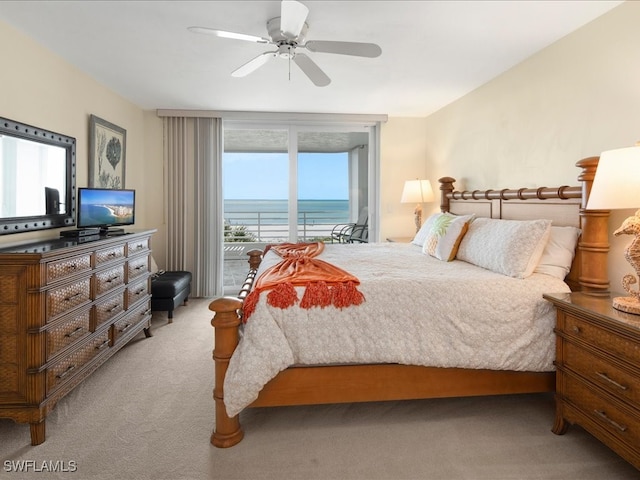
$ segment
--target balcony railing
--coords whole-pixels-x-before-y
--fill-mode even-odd
[[[287,222],[287,212],[259,212],[244,211],[231,213],[225,212],[225,243],[243,242],[270,243],[289,241],[289,228]],[[332,229],[338,224],[348,223],[348,219],[344,211],[337,211],[324,210],[320,211],[311,211],[299,212],[297,227],[297,241],[330,240]]]

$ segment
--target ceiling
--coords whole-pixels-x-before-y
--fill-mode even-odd
[[[622,3],[618,1],[577,0],[507,1],[338,1],[302,0],[309,7],[307,40],[332,40],[377,43],[383,55],[373,58],[306,52],[333,81],[326,87],[315,87],[296,65],[284,59],[275,59],[246,77],[234,78],[229,73],[273,46],[192,33],[186,28],[193,25],[267,37],[266,21],[280,15],[280,1],[0,1],[0,19],[28,35],[110,89],[144,109],[195,109],[233,111],[383,114],[391,116],[425,116],[456,100],[576,29]]]

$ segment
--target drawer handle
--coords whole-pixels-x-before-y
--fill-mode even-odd
[[[72,331],[66,334],[65,333],[65,337],[70,338],[76,335],[82,331],[83,329],[84,328],[79,326]]]
[[[145,245],[143,244],[137,244],[135,247],[136,250],[140,250],[146,247],[143,246]]]
[[[625,391],[629,388],[628,387],[617,382],[609,377],[606,373],[602,372],[597,372],[596,370],[596,375],[622,390]]]
[[[57,375],[56,376],[57,379],[61,379],[65,377],[73,371],[76,367],[75,365],[70,365],[65,371]]]
[[[66,301],[70,301],[84,294],[82,292],[78,292],[69,296],[64,299]]]
[[[116,252],[111,252],[107,255],[110,257],[115,257],[117,256]]]
[[[119,279],[120,277],[119,275],[115,275],[115,276],[110,278],[106,280],[106,283],[110,283]]]
[[[141,317],[144,317],[151,314],[151,309],[147,309],[144,311],[140,313]]]
[[[78,268],[77,264],[71,264],[67,266],[67,270],[71,270],[72,271],[77,269]]]
[[[119,333],[123,333],[124,332],[131,327],[131,324],[126,324],[125,326],[118,330]]]
[[[136,267],[135,266],[135,270],[139,270],[144,269],[146,268],[146,264],[142,264],[140,265]]]
[[[627,426],[623,425],[621,425],[608,417],[604,411],[598,410],[597,409],[593,411],[596,414],[601,418],[617,429],[622,432],[626,432],[627,428]]]
[[[146,290],[145,288],[141,288],[134,292],[135,296],[143,294]]]
[[[95,348],[96,350],[100,350],[104,348],[109,345],[109,340],[107,339],[99,345],[98,344]]]
[[[115,304],[110,308],[106,309],[106,313],[110,313],[114,311],[120,307],[120,304],[118,303],[116,304]]]
[[[572,328],[572,331],[576,334],[581,334],[581,328],[576,325],[575,324]]]

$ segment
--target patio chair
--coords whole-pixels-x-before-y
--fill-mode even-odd
[[[364,207],[360,212],[358,219],[355,223],[338,224],[333,227],[331,234],[331,243],[368,243],[368,208]]]

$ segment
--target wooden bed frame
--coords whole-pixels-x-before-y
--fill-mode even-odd
[[[281,372],[264,387],[256,401],[249,407],[260,407],[453,397],[544,392],[555,391],[555,373],[523,372],[428,367],[393,364],[366,364],[362,365],[293,366]],[[446,177],[440,179],[441,210],[459,214],[473,213],[492,218],[519,219],[547,218],[553,220],[555,225],[572,225],[582,228],[582,234],[567,282],[573,290],[588,291],[596,295],[608,292],[607,262],[608,244],[608,211],[589,211],[585,209],[598,162],[598,157],[589,157],[578,162],[580,186],[574,187],[493,190],[456,192],[453,186],[454,178]],[[215,329],[215,345],[213,355],[215,363],[215,385],[213,394],[216,412],[216,421],[211,443],[217,447],[232,447],[244,438],[238,415],[229,418],[225,410],[223,384],[229,361],[239,341],[242,302],[250,290],[262,257],[262,250],[248,251],[250,271],[238,297],[223,297],[212,301],[209,307],[214,313],[212,324]]]

